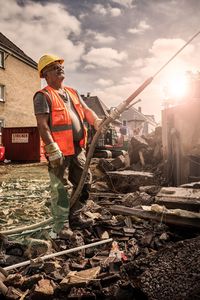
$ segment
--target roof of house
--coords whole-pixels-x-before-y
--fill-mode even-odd
[[[137,110],[133,108],[130,108],[126,110],[121,114],[122,119],[124,119],[128,121],[144,121],[144,117],[142,113],[140,114],[138,110],[137,112]]]
[[[0,32],[0,49],[2,49],[12,55],[26,63],[32,67],[36,69],[37,69],[37,63],[27,55],[17,46],[4,35]]]
[[[86,104],[87,104],[87,106],[95,112],[99,118],[103,119],[105,117],[109,116],[109,113],[110,109],[105,105],[105,103],[96,96],[92,96],[88,95],[88,96],[81,95],[81,96]],[[115,119],[112,123],[115,125],[119,126],[121,123],[122,122],[118,119]]]
[[[157,123],[156,123],[153,115],[144,115],[143,113],[132,107],[124,111],[121,115],[121,119],[124,119],[128,121],[128,122],[133,121],[144,121],[149,123],[155,126],[157,126]]]
[[[81,95],[84,101],[90,109],[91,108],[98,116],[99,117],[104,118],[102,117],[108,116],[108,114],[109,108],[96,96],[87,96]]]

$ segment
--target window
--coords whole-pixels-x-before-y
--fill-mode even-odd
[[[4,52],[2,51],[0,51],[0,68],[4,68]]]
[[[0,102],[5,102],[5,86],[0,84]]]

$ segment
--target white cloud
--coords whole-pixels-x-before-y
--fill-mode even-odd
[[[90,92],[95,95],[99,95],[97,96],[108,106],[116,107],[117,105],[126,99],[132,94],[134,90],[138,87],[134,80],[133,83],[116,84],[105,88],[103,89],[93,89],[95,90]]]
[[[91,63],[97,66],[108,68],[117,67],[121,65],[121,61],[122,63],[126,58],[127,60],[127,55],[125,51],[118,52],[118,51],[112,48],[94,48],[92,47],[90,51],[85,55],[84,54],[83,58],[87,63]]]
[[[87,31],[87,35],[91,37],[91,38],[96,40],[99,44],[109,44],[115,41],[116,39],[112,36],[107,36],[101,33],[95,32],[97,31],[89,30]]]
[[[112,0],[112,2],[119,4],[122,6],[129,8],[132,8],[134,6],[133,3],[135,1],[131,0]]]
[[[145,20],[141,20],[143,21],[140,21],[137,27],[128,29],[128,32],[132,34],[139,34],[143,33],[147,30],[151,28],[150,25],[147,24]]]
[[[176,53],[175,52],[179,50],[186,42],[182,39],[158,39],[154,41],[154,42],[151,49],[148,51],[154,55],[158,55],[161,54],[165,56],[171,54],[171,55]],[[192,45],[188,45],[184,50],[182,53],[182,54],[186,55],[190,55],[194,50],[194,46]]]
[[[101,78],[97,80],[96,83],[101,86],[104,87],[109,86],[113,84],[113,80],[109,79],[106,80],[102,78]]]
[[[100,14],[104,16],[108,13],[106,9],[103,5],[99,4],[95,4],[93,10],[95,13]]]
[[[137,68],[141,68],[143,66],[144,62],[145,61],[141,58],[137,59],[133,62],[134,67]]]
[[[158,39],[153,42],[152,46],[149,50],[149,56],[143,59],[143,65],[140,70],[143,75],[154,74],[158,70],[185,44],[185,41],[181,39]],[[196,56],[198,55],[193,45],[189,44],[184,50],[178,54],[176,58],[167,65],[159,75],[159,77],[163,77],[163,74],[169,74],[174,71],[181,70],[181,71],[193,68],[194,61]]]
[[[119,17],[117,16],[121,15],[121,10],[118,8],[110,8],[110,14],[114,17]]]
[[[127,77],[122,77],[121,82],[121,84],[124,84],[122,85],[127,84],[132,84],[133,85],[141,83],[140,82],[140,81],[139,77],[134,76],[131,76]]]
[[[84,70],[92,70],[96,68],[95,65],[91,64],[87,64],[84,68]]]
[[[104,6],[101,4],[95,4],[93,10],[94,13],[99,14],[103,16],[110,15],[113,17],[119,17],[117,16],[121,15],[121,10],[118,8],[112,8],[112,7],[108,5],[109,6]]]
[[[144,31],[150,28],[150,25],[147,24],[146,21],[143,20],[142,22],[141,20],[138,26],[141,30],[145,30]]]
[[[88,13],[81,13],[79,16],[80,21],[81,20],[86,18],[87,16],[88,18]]]
[[[81,31],[81,25],[77,18],[69,14],[64,6],[58,3],[48,3],[43,5],[40,3],[36,3],[28,0],[23,7],[18,5],[15,0],[6,1],[0,0],[1,10],[0,27],[3,34],[5,35],[18,46],[28,55],[32,58],[37,61],[41,55],[48,52],[56,54],[65,58],[67,69],[75,69],[79,64],[80,58],[84,51],[84,44],[80,42],[75,44],[69,38],[69,34],[79,35]]]
[[[112,36],[106,36],[102,34],[98,33],[95,35],[95,40],[96,38],[97,42],[104,44],[109,44],[115,41],[116,39]]]

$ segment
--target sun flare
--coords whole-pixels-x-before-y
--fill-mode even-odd
[[[166,87],[167,93],[168,98],[181,98],[185,96],[187,92],[188,87],[187,80],[186,76],[182,74],[183,75],[175,75],[171,77],[168,81],[168,83]]]

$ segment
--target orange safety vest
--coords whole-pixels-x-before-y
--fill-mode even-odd
[[[69,112],[61,97],[59,96],[58,92],[49,86],[47,86],[39,91],[48,96],[47,99],[51,108],[50,113],[50,123],[49,125],[53,139],[58,145],[60,149],[65,156],[72,155],[75,153],[73,137],[72,123]],[[84,136],[82,140],[80,140],[80,146],[85,148],[87,140],[87,129],[84,123],[84,116],[85,118],[84,110],[80,102],[78,95],[74,89],[67,87],[63,87],[69,95],[71,100],[83,126],[84,130]]]

